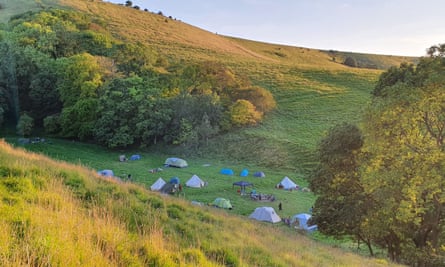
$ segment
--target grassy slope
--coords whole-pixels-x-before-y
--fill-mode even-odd
[[[148,192],[144,188],[131,184],[102,180],[92,171],[83,167],[55,161],[40,155],[13,148],[0,140],[0,192],[2,197],[0,203],[0,266],[51,266],[55,265],[76,266],[259,266],[390,266],[386,261],[361,257],[322,245],[286,228],[253,222],[233,216],[228,216],[226,212],[208,207],[197,207],[183,201]]]
[[[236,207],[233,213],[244,215],[248,214],[259,204],[240,198],[230,184],[238,178],[221,176],[216,172],[223,167],[232,167],[238,172],[246,166],[253,172],[257,169],[265,170],[268,177],[264,180],[252,180],[260,192],[276,194],[279,200],[283,201],[285,209],[280,215],[285,216],[307,211],[314,199],[313,195],[276,191],[271,187],[286,175],[301,185],[306,185],[305,178],[314,163],[314,148],[327,129],[336,123],[344,121],[358,121],[360,114],[360,109],[368,100],[369,94],[381,70],[353,69],[333,61],[331,54],[318,50],[262,43],[222,36],[198,29],[180,21],[145,12],[107,3],[75,0],[60,0],[61,4],[94,14],[105,19],[118,37],[126,41],[142,41],[162,54],[177,60],[197,61],[208,60],[218,60],[232,67],[236,73],[247,75],[254,83],[271,90],[277,100],[278,108],[267,116],[266,120],[259,126],[234,132],[215,139],[202,158],[190,158],[191,167],[184,170],[169,169],[158,175],[168,179],[173,176],[178,176],[184,181],[195,172],[211,185],[202,192],[189,189],[185,190],[186,198],[209,203],[214,197],[223,195],[231,199]],[[53,157],[85,165],[96,169],[111,168],[119,175],[131,173],[138,183],[149,185],[159,176],[147,174],[148,169],[160,166],[166,156],[151,154],[143,154],[145,160],[124,165],[117,163],[117,152],[107,153],[100,149],[80,144],[62,144],[52,146],[37,146],[32,149],[46,153]],[[373,55],[382,64],[396,65],[407,58]],[[211,163],[211,167],[202,168],[204,163]],[[60,151],[61,147],[71,152]]]
[[[59,0],[60,4],[97,16],[108,22],[107,28],[113,31],[116,38],[129,42],[142,42],[167,57],[177,60],[194,61],[213,60],[220,61],[234,69],[235,73],[248,76],[255,84],[263,86],[271,91],[277,100],[278,109],[267,116],[263,124],[256,127],[242,130],[217,138],[204,151],[206,155],[229,157],[238,162],[256,162],[269,167],[277,167],[295,170],[297,175],[307,175],[313,165],[315,146],[326,130],[337,123],[345,121],[357,122],[360,115],[360,108],[366,104],[368,97],[381,70],[361,69],[349,68],[332,59],[332,53],[320,50],[264,43],[222,36],[194,27],[176,19],[172,19],[144,11],[105,2],[95,1]],[[400,62],[415,59],[402,57],[359,54],[354,55],[380,66],[398,65]],[[336,52],[338,58],[352,53]],[[252,155],[256,155],[254,161]]]

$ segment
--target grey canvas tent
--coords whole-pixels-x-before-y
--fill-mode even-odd
[[[283,188],[284,189],[289,190],[293,190],[297,189],[297,184],[294,183],[291,179],[286,176],[282,180],[279,184],[279,186]]]
[[[154,191],[159,191],[166,183],[161,177],[157,179],[150,187],[151,190]]]
[[[276,214],[275,210],[271,207],[259,207],[254,210],[254,212],[248,217],[259,221],[271,222],[272,223],[276,223],[281,221],[281,218]]]
[[[181,168],[183,168],[188,167],[188,166],[187,162],[183,159],[177,158],[167,158],[164,164],[166,166]]]
[[[197,175],[193,175],[185,184],[186,186],[195,188],[199,188],[204,187],[206,183],[200,179]]]

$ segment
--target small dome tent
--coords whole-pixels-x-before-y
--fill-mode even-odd
[[[247,177],[249,173],[250,172],[246,169],[244,169],[240,172],[240,176],[243,177]]]
[[[263,178],[265,177],[265,173],[261,171],[257,172],[255,172],[254,175],[254,177],[258,177]]]
[[[259,207],[254,210],[254,212],[248,217],[259,221],[264,221],[274,223],[280,222],[281,220],[281,218],[276,214],[275,210],[271,207]]]
[[[200,179],[197,175],[193,175],[185,184],[186,186],[196,188],[200,188],[205,186],[205,182]]]
[[[180,179],[177,177],[172,177],[169,182],[171,184],[180,184]]]
[[[279,184],[279,186],[280,186],[284,189],[288,190],[297,189],[297,184],[294,183],[291,179],[286,176],[282,180]]]
[[[213,206],[226,209],[232,209],[233,207],[230,202],[230,201],[224,198],[217,198],[212,202]]]
[[[114,172],[111,170],[110,170],[104,169],[106,170],[102,170],[98,171],[98,174],[102,176],[113,177],[114,177]]]
[[[234,173],[232,169],[231,169],[223,168],[225,169],[221,169],[220,173],[226,175],[234,175]]]
[[[161,177],[157,179],[150,187],[151,190],[154,191],[159,191],[166,183]]]
[[[136,154],[134,156],[133,154],[130,158],[130,160],[134,161],[135,160],[140,160],[141,158],[141,156]]]
[[[183,159],[177,158],[167,158],[164,164],[166,166],[181,168],[183,168],[188,167],[188,163]]]

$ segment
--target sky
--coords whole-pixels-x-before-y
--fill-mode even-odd
[[[165,16],[169,16],[205,30],[223,35],[270,43],[318,49],[377,54],[408,56],[425,56],[427,48],[438,44],[445,43],[445,0],[439,0],[132,0],[133,4],[157,14],[160,10]],[[107,0],[111,2],[124,4],[126,0]]]

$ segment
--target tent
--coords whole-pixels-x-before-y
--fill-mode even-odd
[[[220,173],[226,175],[234,175],[234,174],[233,170],[229,169],[221,169]]]
[[[248,217],[259,221],[264,221],[274,223],[280,222],[281,220],[281,218],[277,215],[272,207],[259,207],[254,210],[254,212]]]
[[[287,176],[282,179],[282,180],[279,184],[279,186],[287,190],[294,189],[298,188],[297,187],[297,183],[296,185],[291,179],[290,180]]]
[[[174,167],[183,168],[188,166],[187,162],[183,159],[177,158],[167,158],[164,164],[165,166],[169,166]]]
[[[167,183],[159,190],[161,193],[168,194],[173,194],[179,190],[179,188],[178,184]]]
[[[119,157],[119,161],[122,162],[128,161],[127,160],[127,159],[125,155],[120,155]]]
[[[151,185],[150,188],[153,191],[159,191],[166,183],[161,177],[157,179],[156,182]]]
[[[254,175],[254,177],[258,177],[263,178],[265,177],[265,173],[261,171],[257,172],[255,172]]]
[[[247,177],[249,173],[250,172],[246,169],[243,169],[240,174],[241,177]]]
[[[230,202],[230,201],[224,198],[216,198],[213,202],[213,206],[221,208],[230,209],[234,208],[233,207]]]
[[[291,224],[293,224],[297,222],[298,220],[299,228],[302,229],[306,230],[310,232],[317,230],[317,225],[314,225],[308,226],[307,222],[308,222],[311,217],[311,215],[306,213],[301,213],[293,216],[291,220]]]
[[[136,154],[134,156],[133,154],[130,158],[130,160],[140,160],[141,158],[141,156]]]
[[[171,184],[180,184],[180,179],[177,177],[172,177],[169,182]]]
[[[114,177],[114,174],[112,170],[109,170],[105,169],[107,170],[102,170],[98,171],[98,174],[102,176],[113,177]]]
[[[196,188],[200,188],[205,186],[205,182],[200,179],[197,175],[193,175],[185,184],[186,186]]]

